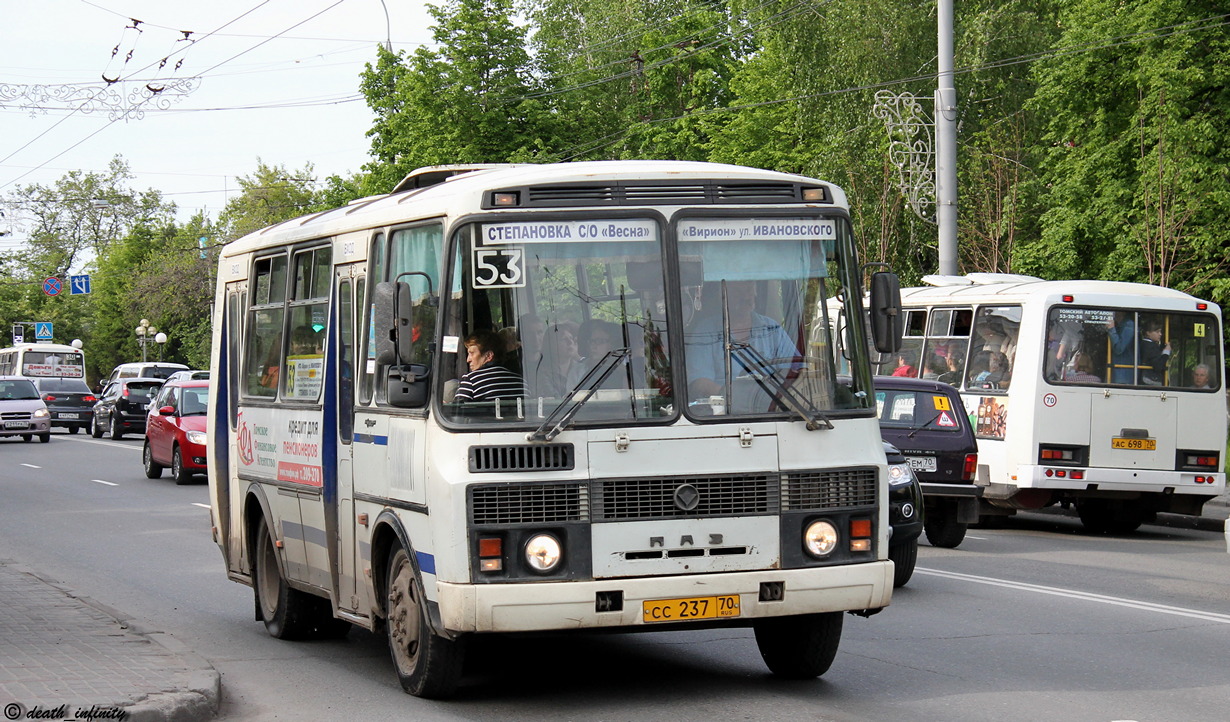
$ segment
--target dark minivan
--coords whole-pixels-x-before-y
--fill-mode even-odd
[[[937,381],[905,377],[876,376],[873,381],[882,438],[899,449],[917,476],[923,492],[925,516],[924,533],[932,546],[952,548],[960,545],[970,524],[978,521],[978,503],[983,488],[974,484],[977,467],[977,442],[959,392],[955,387]]]
[[[144,433],[146,428],[148,406],[165,381],[159,378],[121,378],[107,383],[94,407],[91,425],[91,435],[95,438],[100,438],[107,432],[112,439],[121,439],[124,433]]]

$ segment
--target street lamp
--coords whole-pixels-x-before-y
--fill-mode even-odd
[[[150,325],[148,319],[142,318],[135,331],[142,353],[142,363],[146,362],[147,358],[147,353],[146,348],[148,343],[154,342],[165,343],[165,334],[159,334],[156,328]],[[156,336],[162,336],[162,340],[159,342]]]
[[[162,362],[163,358],[163,348],[167,341],[167,334],[160,332],[155,335],[154,340],[158,344],[159,356],[159,362]]]

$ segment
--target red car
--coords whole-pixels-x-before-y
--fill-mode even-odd
[[[194,475],[205,474],[207,467],[206,438],[208,380],[184,374],[165,383],[149,408],[146,424],[146,438],[143,451],[143,461],[146,477],[153,479],[160,478],[164,469],[169,468],[177,484],[188,484]]]

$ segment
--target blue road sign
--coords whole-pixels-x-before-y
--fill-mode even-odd
[[[62,288],[62,283],[59,278],[49,277],[43,283],[43,290],[46,295],[55,296],[61,292]]]
[[[53,339],[53,322],[35,322],[35,339],[40,341]]]
[[[72,295],[91,294],[91,279],[87,273],[82,275],[69,276],[70,284],[70,291]]]

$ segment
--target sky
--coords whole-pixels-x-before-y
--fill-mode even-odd
[[[29,183],[49,186],[71,170],[105,173],[112,157],[123,156],[133,173],[132,190],[157,189],[178,206],[181,221],[201,210],[214,219],[238,189],[237,177],[253,175],[259,161],[295,172],[312,162],[316,179],[357,172],[367,160],[372,115],[359,92],[359,76],[367,62],[374,62],[377,45],[389,42],[395,52],[431,43],[430,18],[420,0],[46,0],[0,0],[0,198]],[[11,250],[26,235],[18,213],[9,207],[0,222],[0,250]],[[148,87],[164,88],[155,101],[131,102]],[[111,100],[90,99],[110,87]]]

